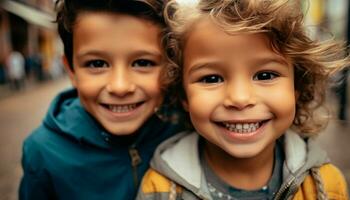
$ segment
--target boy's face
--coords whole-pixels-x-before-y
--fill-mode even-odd
[[[186,44],[184,48],[184,79],[183,83],[187,98],[184,102],[185,107],[188,111],[193,124],[197,131],[209,141],[209,148],[220,148],[235,158],[251,158],[264,155],[270,155],[273,151],[275,140],[283,134],[293,122],[295,111],[295,97],[293,68],[289,61],[271,49],[268,37],[264,34],[245,34],[229,35],[209,20],[203,20],[198,22],[188,35]]]
[[[160,27],[146,20],[127,15],[120,14],[87,12],[80,14],[74,27],[73,34],[73,55],[74,71],[69,70],[67,66],[72,83],[77,88],[81,102],[86,109],[106,130],[115,135],[128,135],[133,133],[141,127],[144,123],[154,112],[155,108],[161,104],[162,100],[162,95],[160,87],[159,79],[161,68],[164,63],[160,41]]]

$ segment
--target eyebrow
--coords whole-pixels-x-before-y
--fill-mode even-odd
[[[132,53],[132,55],[137,56],[142,56],[147,55],[159,57],[163,57],[163,55],[161,51],[153,50],[149,49],[151,50],[139,50]]]
[[[196,63],[193,65],[191,65],[191,69],[187,72],[190,73],[194,73],[192,72],[197,71],[204,68],[217,68],[213,66],[217,66],[222,64],[221,63],[220,61],[210,61],[208,62],[202,62]]]
[[[145,56],[149,55],[150,56],[154,56],[158,58],[162,58],[163,56],[163,55],[160,51],[154,50],[135,50],[137,51],[133,51],[132,54],[129,55],[137,57],[140,56]],[[81,53],[77,53],[76,56],[77,58],[81,58],[82,57],[91,55],[96,56],[102,56],[110,54],[111,53],[105,53],[108,51],[100,50],[86,50],[88,51],[84,51]]]
[[[285,58],[279,55],[276,55],[272,57],[267,57],[259,58],[253,61],[253,66],[257,67],[259,66],[263,66],[268,64],[275,63],[280,64],[278,65],[282,66],[287,69],[293,64],[287,62],[289,61]]]
[[[258,58],[254,58],[254,61],[252,61],[252,66],[261,66],[265,65],[269,63],[277,63],[281,64],[286,67],[290,66],[286,59],[281,56],[275,55],[277,56],[266,57]],[[193,64],[195,65],[191,65],[191,68],[188,73],[193,73],[193,71],[197,71],[204,68],[217,68],[214,66],[221,66],[222,64],[223,63],[217,60],[213,60],[215,61],[207,61],[209,62],[203,61],[198,61],[200,62]]]
[[[92,55],[97,56],[101,56],[105,54],[105,53],[102,52],[104,51],[92,50],[91,51],[89,50],[87,51],[83,51],[82,53],[78,53],[77,52],[76,57],[79,58],[86,56]]]

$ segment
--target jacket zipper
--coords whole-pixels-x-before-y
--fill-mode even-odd
[[[131,158],[131,162],[133,174],[134,184],[136,188],[138,185],[138,176],[137,167],[142,161],[142,160],[137,150],[134,146],[133,146],[129,148],[129,154]]]
[[[295,177],[293,177],[287,182],[285,183],[287,184],[282,185],[281,189],[276,193],[274,200],[277,200],[282,199],[282,195],[285,194],[287,195],[283,195],[286,197],[290,192],[290,191],[295,185],[294,180],[295,182]]]

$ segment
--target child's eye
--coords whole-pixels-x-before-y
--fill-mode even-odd
[[[139,60],[135,60],[132,64],[133,67],[151,67],[156,65],[157,64],[153,61],[146,59],[137,59]]]
[[[217,75],[207,75],[209,76],[205,76],[200,79],[199,78],[199,82],[206,83],[218,83],[223,82],[223,78],[221,76]]]
[[[87,67],[92,68],[99,68],[108,67],[108,63],[102,60],[92,60],[85,63],[86,68]]]
[[[261,81],[267,80],[271,80],[276,78],[279,77],[279,74],[275,72],[271,72],[266,71],[262,72],[258,72],[258,73],[254,75],[253,80],[263,80]]]

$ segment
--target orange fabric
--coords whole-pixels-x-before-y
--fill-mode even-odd
[[[347,189],[347,185],[343,176],[341,172],[334,165],[330,164],[326,164],[320,168],[320,172],[324,186],[326,192],[329,200],[349,200]],[[141,185],[143,194],[160,193],[166,193],[170,191],[171,183],[169,179],[152,169],[148,170],[143,179],[142,186]],[[302,184],[293,198],[293,200],[316,200],[316,186],[313,179],[311,175],[308,175]],[[181,193],[182,188],[178,186],[176,188],[177,193]]]
[[[349,198],[347,190],[347,185],[344,178],[342,174],[334,165],[330,164],[326,164],[320,168],[320,172],[324,186],[326,192],[328,196],[328,199],[333,200],[348,200]],[[311,175],[308,175],[305,179],[301,186],[299,188],[293,199],[294,200],[315,200],[316,198],[316,187],[313,179]]]
[[[146,173],[143,178],[142,185],[142,191],[144,194],[153,193],[158,193],[169,192],[170,190],[171,184],[170,180],[165,177],[154,170],[153,169],[149,169]],[[178,186],[176,186],[176,190],[178,194],[179,193],[181,192],[181,188]]]

